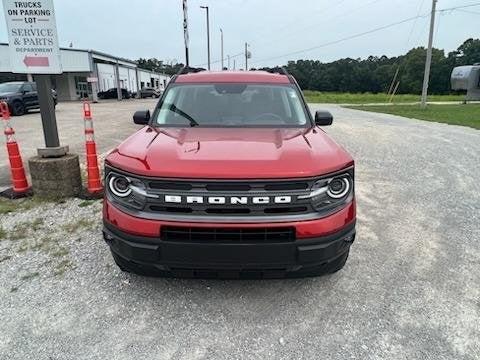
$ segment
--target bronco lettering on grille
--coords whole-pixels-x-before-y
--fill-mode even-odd
[[[292,202],[292,196],[275,196],[271,197],[267,196],[258,196],[254,197],[240,196],[230,196],[226,197],[222,196],[211,196],[209,197],[197,196],[166,195],[165,195],[163,200],[167,203],[180,203],[195,204],[193,203],[202,204],[208,204],[219,205],[228,204],[232,205],[261,204],[288,204]]]

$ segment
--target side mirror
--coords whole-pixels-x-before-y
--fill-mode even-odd
[[[136,124],[143,125],[147,125],[150,119],[150,111],[148,110],[144,110],[140,111],[136,111],[133,116],[134,123]]]
[[[321,110],[315,112],[315,124],[318,126],[326,126],[331,125],[333,121],[333,117],[331,113],[327,111],[321,111]]]

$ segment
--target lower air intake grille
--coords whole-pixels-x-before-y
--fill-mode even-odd
[[[287,227],[281,228],[254,228],[250,229],[208,228],[182,227],[163,226],[161,232],[161,237],[162,241],[181,242],[208,243],[278,243],[291,242],[295,241],[295,229]]]

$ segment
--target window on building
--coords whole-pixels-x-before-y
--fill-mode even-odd
[[[87,82],[87,78],[83,76],[76,76],[74,77],[75,81],[75,86],[77,98],[82,99],[89,98],[89,97],[92,93],[91,84]]]

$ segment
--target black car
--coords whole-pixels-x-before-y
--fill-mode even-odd
[[[140,98],[148,98],[146,97],[158,98],[162,95],[162,91],[160,90],[148,87],[140,90]]]
[[[112,88],[105,91],[102,91],[98,93],[98,97],[101,99],[117,99],[118,95],[117,94],[117,88]],[[131,97],[131,93],[126,89],[122,88],[121,90],[123,99],[128,99]]]
[[[25,114],[29,109],[39,109],[39,104],[36,83],[32,82],[9,82],[0,84],[0,101],[4,101],[8,104],[11,114],[17,116]],[[57,103],[57,95],[54,89],[51,91],[55,106]]]

